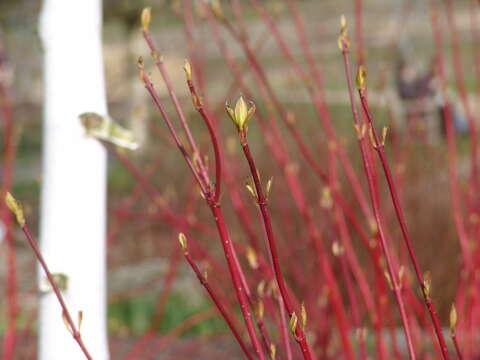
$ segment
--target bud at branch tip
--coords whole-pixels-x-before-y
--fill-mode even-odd
[[[186,237],[183,233],[179,233],[178,238],[180,244],[183,250],[186,250],[187,248],[187,241]]]
[[[457,318],[457,313],[456,308],[454,302],[451,307],[450,314],[450,329],[453,330],[455,329],[457,322],[458,316]]]
[[[250,107],[247,106],[247,104],[242,96],[240,96],[235,105],[234,109],[229,106],[227,102],[226,107],[226,111],[229,116],[239,131],[247,131],[247,124],[255,112],[256,108],[255,104],[252,101]]]
[[[21,204],[12,196],[10,192],[7,192],[5,196],[5,200],[6,204],[9,209],[15,216],[20,227],[23,227],[25,224],[25,219],[23,210]]]
[[[367,75],[365,67],[362,64],[358,69],[356,78],[356,82],[357,88],[361,90],[365,89],[366,85],[366,77]]]
[[[298,322],[298,318],[295,312],[293,313],[292,313],[290,318],[289,325],[291,331],[294,336],[295,336],[297,324]]]
[[[151,21],[151,7],[147,7],[143,9],[141,15],[141,21],[142,27],[144,30],[148,30],[149,25]]]
[[[184,68],[185,73],[187,78],[187,81],[191,82],[192,80],[192,68],[190,63],[188,59],[185,59]]]
[[[349,47],[348,30],[347,23],[345,15],[342,14],[340,20],[340,25],[341,25],[340,29],[340,33],[338,39],[338,45],[339,49],[343,51],[348,49]]]

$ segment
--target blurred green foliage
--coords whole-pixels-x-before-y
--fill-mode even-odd
[[[117,301],[109,305],[108,312],[108,321],[110,333],[131,333],[138,335],[143,333],[148,330],[154,315],[155,304],[157,300],[157,296],[150,294],[146,294],[130,299]],[[174,292],[170,297],[167,303],[165,313],[160,325],[159,333],[167,333],[189,317],[212,306],[210,303],[193,304],[180,294]],[[227,331],[227,327],[224,322],[220,317],[216,317],[204,321],[188,330],[182,336],[205,335]]]

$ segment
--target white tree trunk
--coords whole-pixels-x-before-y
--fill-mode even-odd
[[[105,271],[106,175],[106,152],[98,142],[85,136],[78,115],[84,112],[95,112],[103,115],[107,114],[101,40],[101,0],[44,0],[40,24],[40,32],[45,52],[44,65],[45,96],[42,200],[40,230],[41,249],[52,272],[65,274],[69,280],[65,293],[67,304],[76,320],[78,311],[84,311],[81,333],[87,347],[95,360],[109,359],[106,332],[106,275]],[[39,321],[39,360],[75,360],[84,358],[62,321],[61,310],[52,292],[41,294]],[[45,276],[40,270],[39,274],[40,282]]]

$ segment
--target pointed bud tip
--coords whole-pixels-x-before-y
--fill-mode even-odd
[[[343,246],[336,241],[335,240],[332,244],[332,252],[334,256],[338,257],[343,255],[344,251],[344,250]]]
[[[74,331],[71,326],[71,324],[70,324],[66,314],[65,311],[62,311],[62,319],[64,324],[66,328],[70,333],[72,335],[74,335]]]
[[[217,17],[221,19],[222,18],[224,18],[224,14],[221,6],[219,1],[217,0],[212,0],[210,3],[210,8],[213,14]]]
[[[266,187],[266,197],[269,198],[270,193],[273,181],[273,177],[271,177],[268,181]]]
[[[83,320],[83,311],[81,310],[79,311],[78,312],[78,331],[80,332]]]
[[[276,356],[276,348],[275,344],[271,343],[270,346],[270,358],[273,360],[275,360]]]
[[[192,81],[192,69],[191,64],[188,59],[185,59],[184,66],[184,68],[183,66],[187,79],[187,81]]]
[[[239,131],[245,131],[247,128],[247,124],[255,112],[256,111],[256,107],[254,103],[250,101],[250,108],[247,104],[243,97],[244,96],[240,96],[235,105],[235,108],[233,109],[226,103],[226,109],[227,113],[236,126]]]
[[[259,265],[258,262],[257,255],[255,251],[252,247],[248,246],[246,250],[246,254],[247,260],[249,264],[252,269],[257,269]]]
[[[151,21],[151,7],[147,7],[143,9],[141,15],[141,21],[142,27],[144,30],[148,30],[149,25]]]
[[[303,301],[301,304],[301,320],[303,328],[305,328],[307,321],[307,313],[306,309],[305,304]]]
[[[183,233],[179,233],[178,238],[180,244],[183,250],[186,250],[187,248],[187,241],[186,237]]]
[[[365,89],[366,85],[366,81],[367,73],[365,68],[362,64],[358,69],[356,79],[356,84],[358,89]]]
[[[6,192],[5,197],[5,202],[10,211],[14,214],[20,227],[23,227],[25,224],[25,219],[22,207],[20,203],[16,200],[10,192]]]
[[[455,329],[457,323],[458,317],[456,309],[454,302],[451,307],[449,319],[450,321],[450,328],[451,330]]]
[[[294,336],[296,332],[297,322],[298,324],[298,318],[295,312],[293,312],[290,318],[289,325],[291,331]]]
[[[257,304],[256,309],[255,307],[256,316],[258,320],[262,320],[264,316],[264,304],[262,300],[260,299]]]
[[[337,42],[339,49],[342,51],[348,50],[349,46],[348,31],[347,23],[345,15],[342,14],[340,18],[340,25],[341,25],[340,29],[340,33]]]

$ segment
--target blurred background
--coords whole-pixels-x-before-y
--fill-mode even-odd
[[[418,256],[424,270],[431,271],[435,299],[442,318],[446,319],[455,294],[459,275],[459,248],[451,211],[444,131],[437,105],[436,80],[433,74],[434,50],[429,3],[405,0],[363,0],[363,31],[365,43],[365,64],[368,70],[369,96],[377,123],[390,126],[391,154]],[[187,358],[194,348],[198,359],[242,358],[238,350],[194,275],[178,254],[175,228],[157,216],[149,197],[139,193],[136,181],[112,156],[109,160],[108,185],[109,231],[108,242],[108,321],[113,359],[120,359],[147,330],[153,328],[157,334],[174,334],[171,341],[165,341],[163,358]],[[128,155],[149,177],[170,207],[177,213],[188,212],[192,222],[199,220],[212,224],[203,204],[186,210],[186,199],[194,197],[190,175],[171,143],[164,125],[153,128],[150,124],[161,120],[142,84],[138,79],[137,58],[142,56],[170,113],[174,113],[159,74],[155,71],[140,30],[139,15],[143,6],[152,6],[151,31],[164,58],[164,62],[195,133],[202,142],[207,134],[191,103],[182,68],[189,51],[183,20],[178,14],[179,1],[155,0],[148,1],[104,0],[103,44],[109,112],[112,118],[133,131],[142,147]],[[28,0],[0,0],[0,34],[3,48],[0,53],[5,62],[4,79],[13,100],[15,138],[17,146],[13,193],[22,200],[34,231],[38,231],[39,195],[42,178],[41,160],[42,144],[42,51],[36,28],[42,1]],[[355,40],[354,1],[302,0],[297,2],[315,58],[323,76],[324,94],[334,125],[366,189],[354,134],[341,54],[337,45],[340,15],[344,13],[351,26],[351,37]],[[264,68],[282,103],[296,114],[298,126],[306,141],[322,164],[328,139],[317,119],[304,85],[280,52],[270,32],[247,0],[242,1],[248,35]],[[234,79],[211,34],[201,9],[193,2],[196,51],[202,59],[204,87],[210,102],[218,108],[227,101],[234,102],[239,94],[234,85]],[[21,300],[19,325],[24,345],[18,353],[18,359],[32,359],[35,351],[36,294],[35,289],[35,261],[22,236],[16,236],[16,247]],[[454,1],[467,89],[472,106],[477,109],[478,82],[472,74],[475,66],[470,28],[471,6],[468,1]],[[283,1],[267,0],[262,2],[268,9],[299,62],[305,64],[290,15]],[[460,186],[465,186],[469,170],[468,139],[464,112],[459,101],[454,100],[458,138]],[[320,199],[322,191],[315,177],[296,150],[291,139],[285,135],[295,157],[304,188],[310,199]],[[251,139],[260,169],[270,176],[281,177],[252,121]],[[283,186],[272,189],[274,221],[277,226],[293,206],[289,199],[281,200]],[[253,85],[247,62],[238,44],[222,29],[229,48]],[[224,259],[215,235],[201,234],[198,238],[220,262]],[[234,238],[245,241],[229,200],[224,199]],[[221,115],[219,129],[228,146],[235,133],[227,117]],[[290,228],[282,232],[282,241],[297,233],[301,237],[304,231],[296,218]],[[446,40],[447,79],[453,85],[451,49]],[[4,244],[0,242],[0,284],[5,280]],[[367,267],[370,260],[356,239],[355,246],[362,263]],[[248,177],[245,164],[237,168],[240,185]],[[392,224],[390,236],[397,245],[401,232]],[[5,306],[4,287],[0,285],[0,312]],[[386,210],[389,223],[395,224],[392,208]],[[347,199],[354,198],[347,186],[343,186]],[[0,314],[0,337],[6,325]],[[445,25],[444,13],[439,10],[441,25]],[[163,295],[170,282],[172,287],[167,296]],[[161,315],[158,310],[163,302],[165,307]],[[303,247],[295,257],[309,249]],[[316,271],[306,265],[306,271]],[[352,54],[356,45],[352,40]],[[319,200],[311,200],[316,207]]]

